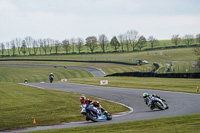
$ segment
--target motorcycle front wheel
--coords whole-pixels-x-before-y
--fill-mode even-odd
[[[164,108],[162,103],[158,101],[156,102],[155,103],[156,107],[161,110],[162,110],[166,109]]]
[[[106,113],[105,114],[107,118],[107,120],[111,120],[112,119],[112,115],[108,112]]]
[[[91,111],[87,111],[86,114],[86,118],[92,120],[90,121],[97,122],[98,121],[98,117],[96,113],[90,110]]]

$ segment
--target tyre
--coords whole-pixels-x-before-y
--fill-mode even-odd
[[[170,108],[169,107],[166,103],[164,103],[166,107],[164,108],[166,109]]]
[[[97,122],[98,121],[98,117],[96,113],[90,110],[91,111],[87,111],[86,114],[86,118],[94,122]]]
[[[107,120],[111,120],[112,119],[112,115],[108,112],[105,113],[105,114],[107,118]]]
[[[160,101],[158,101],[154,103],[157,108],[161,110],[164,110],[165,109],[163,105]]]

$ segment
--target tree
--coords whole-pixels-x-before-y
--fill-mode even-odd
[[[100,46],[103,51],[104,54],[106,47],[107,49],[108,40],[107,36],[104,34],[103,34],[99,36],[99,42]]]
[[[153,36],[149,36],[148,41],[152,49],[159,44],[159,41],[155,38]]]
[[[187,34],[189,35],[185,35],[183,39],[183,42],[188,46],[192,45],[193,42],[194,44],[194,36],[192,35]]]
[[[147,42],[145,37],[144,36],[140,36],[140,38],[139,38],[137,43],[139,44],[137,45],[140,50],[144,47],[145,47]]]
[[[171,39],[171,43],[174,44],[175,44],[176,48],[181,41],[181,39],[178,34],[177,35],[173,35]]]
[[[118,37],[118,38],[122,51],[124,51],[125,38],[126,37],[122,34],[121,33]]]
[[[136,47],[137,47],[138,43],[137,41],[138,37],[138,32],[135,30],[129,30],[131,31],[127,31],[126,35],[127,33],[127,38],[129,42],[129,43],[132,47],[133,52]]]
[[[61,44],[58,40],[55,40],[55,47],[56,55],[58,52],[58,50]]]
[[[127,49],[128,52],[129,50],[129,44],[128,35],[126,34],[124,34],[124,42]]]
[[[22,41],[22,45],[21,49],[23,54],[25,55],[26,53],[27,48],[26,41],[24,40]]]
[[[120,46],[120,44],[115,35],[111,40],[110,45],[111,43],[112,48],[113,46],[116,52]]]
[[[33,49],[34,55],[36,55],[38,50],[38,41],[36,40],[34,40],[32,46],[33,44]]]
[[[62,41],[62,45],[66,52],[67,53],[68,53],[71,47],[70,48],[70,44],[69,40],[66,39]]]
[[[14,57],[15,55],[16,48],[15,44],[15,40],[13,40],[10,42],[13,55]]]
[[[72,49],[72,53],[76,52],[75,51],[75,49],[76,39],[74,38],[72,38],[71,37],[70,42]]]
[[[3,57],[5,51],[5,47],[4,43],[1,43],[0,48],[1,46],[1,52]]]
[[[199,44],[200,44],[200,34],[197,34],[196,37],[196,43]]]
[[[26,38],[25,36],[26,46],[29,53],[30,56],[31,54],[31,53],[33,42],[34,41],[32,37],[31,36],[27,36]]]
[[[86,45],[90,50],[92,54],[97,47],[98,47],[97,44],[97,38],[94,36],[90,36],[86,38]]]
[[[43,47],[43,40],[41,39],[38,40],[39,45],[39,49],[40,55],[41,55]]]
[[[79,37],[80,38],[75,39],[78,40],[75,42],[77,42],[76,46],[79,52],[79,55],[83,47],[84,41],[83,39]]]
[[[45,53],[45,56],[49,48],[49,45],[47,43],[47,39],[43,39],[43,44],[42,48]]]
[[[46,41],[47,43],[48,49],[51,55],[52,49],[56,46],[53,44],[55,44],[54,40],[49,38],[48,37]]]
[[[20,56],[21,51],[21,47],[22,43],[20,38],[16,38],[15,41],[16,46],[17,46],[18,53]]]
[[[8,42],[6,42],[7,49],[8,51],[8,55],[10,55],[10,43]]]

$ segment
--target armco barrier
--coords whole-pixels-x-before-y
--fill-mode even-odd
[[[160,74],[162,73],[145,72],[127,72],[123,73],[117,73],[109,75],[106,76],[124,76],[139,77],[154,77],[169,78],[200,78],[200,73],[166,73]]]

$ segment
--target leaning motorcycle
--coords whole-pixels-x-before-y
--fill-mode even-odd
[[[54,82],[53,81],[54,77],[52,76],[49,77],[50,83]]]
[[[151,97],[153,98],[151,99],[153,103],[155,108],[157,108],[161,110],[168,109],[169,108],[168,105],[167,105],[165,100],[164,99],[160,99],[155,97]]]
[[[90,120],[94,122],[96,122],[100,120],[111,120],[112,118],[112,116],[109,112],[105,111],[102,113],[101,109],[98,108],[93,106],[94,105],[87,104],[89,105],[83,104],[85,105],[81,105],[82,110],[81,111],[81,115],[82,113],[85,117],[86,115],[86,120]]]

